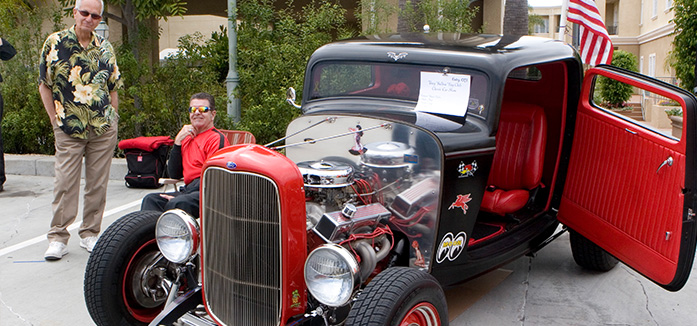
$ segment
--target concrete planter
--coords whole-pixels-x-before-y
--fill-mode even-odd
[[[677,138],[681,138],[682,132],[683,121],[683,117],[681,116],[676,116],[672,115],[674,116],[669,116],[670,121],[671,119],[672,132],[672,136],[676,137]]]
[[[646,121],[651,125],[657,128],[662,129],[666,129],[671,128],[671,122],[668,115],[666,115],[667,111],[676,108],[675,106],[666,106],[649,103],[653,100],[647,100],[645,105],[646,109]]]

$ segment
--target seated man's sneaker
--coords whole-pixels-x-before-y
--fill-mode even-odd
[[[87,251],[91,253],[96,243],[98,238],[95,236],[89,236],[91,237],[82,238],[80,241],[80,245],[81,247],[86,249]]]
[[[44,255],[45,260],[57,260],[61,259],[64,255],[68,254],[67,246],[63,243],[58,241],[54,241],[49,243],[49,246]]]

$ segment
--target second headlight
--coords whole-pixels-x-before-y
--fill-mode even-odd
[[[176,263],[182,263],[195,254],[198,248],[200,236],[200,229],[198,224],[195,219],[185,212],[178,209],[175,209],[164,212],[157,221],[156,230],[156,238],[158,246],[163,255],[170,261]]]

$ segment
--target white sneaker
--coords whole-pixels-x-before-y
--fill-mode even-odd
[[[86,249],[87,251],[91,253],[96,243],[98,238],[95,236],[89,236],[91,237],[82,238],[80,241],[80,245],[81,247]]]
[[[49,243],[49,246],[44,255],[45,260],[57,260],[61,259],[64,255],[68,254],[67,246],[63,243],[58,241],[54,241]]]

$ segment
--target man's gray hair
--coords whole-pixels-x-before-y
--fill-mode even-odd
[[[81,4],[83,0],[76,0],[74,8],[80,10]],[[101,5],[101,10],[100,15],[103,15],[104,9],[104,2],[103,0],[99,0]]]
[[[195,94],[191,96],[190,100],[197,99],[201,99],[206,100],[209,102],[209,106],[211,110],[215,111],[216,110],[215,105],[215,101],[214,97],[210,94],[205,92],[201,92]]]

